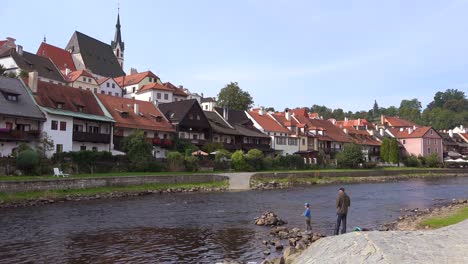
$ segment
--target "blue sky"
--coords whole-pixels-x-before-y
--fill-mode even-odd
[[[254,97],[255,105],[272,106],[279,110],[290,107],[318,104],[348,110],[369,110],[375,98],[381,106],[398,105],[402,99],[418,98],[425,106],[437,91],[454,88],[468,92],[468,1],[457,0],[435,1],[371,1],[247,0],[225,1],[205,0],[141,1],[120,0],[122,35],[125,42],[125,70],[132,66],[141,71],[150,69],[164,81],[181,84],[193,91],[214,97],[223,86],[231,81],[236,81]],[[0,28],[0,38],[13,37],[28,51],[35,52],[46,34],[48,43],[64,48],[73,32],[77,30],[108,43],[113,39],[117,12],[117,1],[30,1],[21,4],[17,1],[3,0],[0,12],[1,21],[11,21]]]

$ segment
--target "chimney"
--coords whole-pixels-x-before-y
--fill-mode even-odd
[[[380,119],[381,117],[381,125],[384,125],[385,123],[385,116],[383,115],[381,115]]]
[[[228,114],[228,109],[225,107],[223,107],[223,118],[227,121],[229,117]]]
[[[262,107],[260,107],[259,111],[258,109],[258,114],[261,115],[265,114],[264,113],[264,108]]]
[[[362,125],[361,124],[361,120],[362,119],[358,118],[358,126]]]
[[[405,131],[404,130],[404,128],[402,127],[398,130],[401,132]]]
[[[136,68],[130,68],[130,70],[127,75],[131,75],[139,73],[138,72]]]
[[[134,105],[134,113],[137,115],[139,115],[139,106],[136,102]]]
[[[348,134],[348,129],[344,128],[343,130],[345,134]]]
[[[369,130],[371,131],[368,131],[371,136],[374,136],[374,130]]]
[[[462,125],[460,125],[460,129],[463,133],[464,129],[464,126]]]
[[[289,109],[286,108],[285,111],[285,117],[287,121],[291,121],[291,112],[290,114]]]
[[[379,131],[380,136],[383,137],[384,135],[384,129],[382,128],[380,128]]]
[[[413,130],[417,130],[415,129],[417,128],[415,124],[413,127]]]
[[[346,117],[345,116],[344,121],[348,121],[348,118]]]
[[[408,128],[408,134],[412,134],[413,130],[413,128]]]
[[[453,138],[453,130],[450,129],[448,133],[449,133],[450,138]]]
[[[33,71],[28,73],[28,85],[33,94],[35,94],[37,93],[38,83],[38,73],[37,71]]]
[[[16,52],[17,50],[18,55],[23,56],[23,47],[21,45],[17,45],[16,48]]]
[[[68,76],[71,72],[72,71],[68,68],[66,68],[65,71],[65,75]]]

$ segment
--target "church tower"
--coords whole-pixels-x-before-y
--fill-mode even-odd
[[[116,57],[122,69],[123,69],[124,65],[124,42],[122,41],[121,32],[121,27],[120,22],[119,11],[118,14],[115,35],[114,39],[111,43],[111,46]]]

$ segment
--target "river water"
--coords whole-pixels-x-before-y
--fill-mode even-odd
[[[331,235],[335,220],[335,211],[334,206],[338,185],[323,185],[282,190],[211,193],[198,193],[142,196],[126,199],[70,202],[18,209],[0,209],[0,263],[212,263],[229,257],[242,262],[262,260],[262,252],[266,249],[260,242],[268,237],[269,228],[253,226],[253,219],[268,209],[274,210],[278,215],[289,222],[288,227],[302,227],[303,223],[302,213],[304,201],[311,204],[313,230]],[[351,206],[348,218],[348,229],[357,226],[375,228],[398,217],[402,208],[423,208],[435,206],[434,198],[449,199],[460,197],[468,197],[468,177],[438,179],[419,179],[387,183],[353,184],[345,186],[351,198]]]

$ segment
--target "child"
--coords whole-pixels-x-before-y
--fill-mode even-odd
[[[306,225],[306,229],[307,231],[312,230],[311,223],[311,216],[310,207],[309,203],[305,203],[305,210],[303,214],[304,218],[305,216]]]

